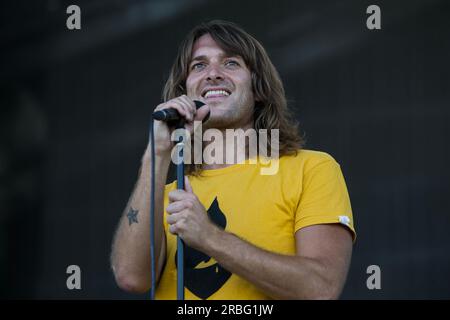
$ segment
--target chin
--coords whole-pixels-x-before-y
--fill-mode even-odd
[[[233,129],[237,127],[240,121],[236,117],[224,116],[220,116],[220,115],[214,118],[209,118],[212,120],[205,123],[204,128],[205,129],[215,128],[216,129]]]

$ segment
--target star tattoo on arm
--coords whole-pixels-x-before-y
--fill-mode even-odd
[[[134,210],[131,206],[127,214],[125,215],[127,216],[129,221],[129,225],[133,224],[134,223],[138,223],[137,215],[139,211],[138,210]]]

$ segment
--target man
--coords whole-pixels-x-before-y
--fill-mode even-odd
[[[193,121],[202,121],[209,115],[203,129],[214,128],[223,132],[227,129],[278,129],[280,157],[276,174],[262,175],[260,170],[263,164],[249,164],[250,157],[247,150],[226,149],[232,141],[223,138],[224,154],[230,150],[237,152],[247,160],[239,164],[217,163],[188,164],[185,190],[176,190],[176,181],[165,186],[173,144],[170,138],[171,129],[165,122],[155,121],[155,164],[156,168],[155,211],[155,259],[158,285],[156,295],[157,299],[176,299],[176,234],[185,241],[185,277],[186,299],[338,299],[344,285],[351,258],[352,240],[355,236],[351,207],[344,179],[339,166],[333,158],[326,153],[301,149],[302,142],[288,112],[282,83],[265,50],[254,38],[232,23],[212,20],[193,29],[182,44],[164,90],[164,102],[154,110],[175,108],[187,122],[186,129],[193,133]],[[140,175],[120,223],[113,243],[112,266],[118,285],[125,290],[142,293],[148,291],[150,286],[149,232],[150,152],[148,147],[143,157]],[[193,100],[203,101],[205,105],[196,110]]]

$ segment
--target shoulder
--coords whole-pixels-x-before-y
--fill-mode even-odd
[[[334,166],[338,164],[334,158],[329,154],[325,152],[321,151],[312,150],[306,149],[298,150],[297,154],[291,155],[287,155],[280,157],[280,168],[283,169],[294,168],[300,170],[304,172],[312,170],[318,166],[322,165],[327,164]]]

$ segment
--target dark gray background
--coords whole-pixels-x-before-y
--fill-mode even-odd
[[[188,1],[184,0],[134,1],[22,1],[2,3],[1,15],[0,132],[0,296],[11,298],[147,298],[122,292],[115,284],[108,262],[112,235],[136,179],[140,158],[147,142],[149,115],[160,101],[161,89],[180,42],[188,30],[201,21],[218,18],[237,22],[263,43],[284,80],[289,101],[307,136],[307,148],[326,151],[334,156],[341,165],[350,193],[358,235],[349,276],[343,299],[450,298],[450,281],[449,134],[449,110],[450,2],[437,0],[353,1],[255,1]],[[67,31],[65,8],[77,3],[82,9],[82,30]],[[66,290],[66,266],[78,264],[82,270],[82,291]],[[382,12],[382,30],[371,31],[366,28],[366,7],[371,4],[380,5]],[[382,289],[369,291],[366,286],[366,267],[372,264],[380,265],[382,273]]]

